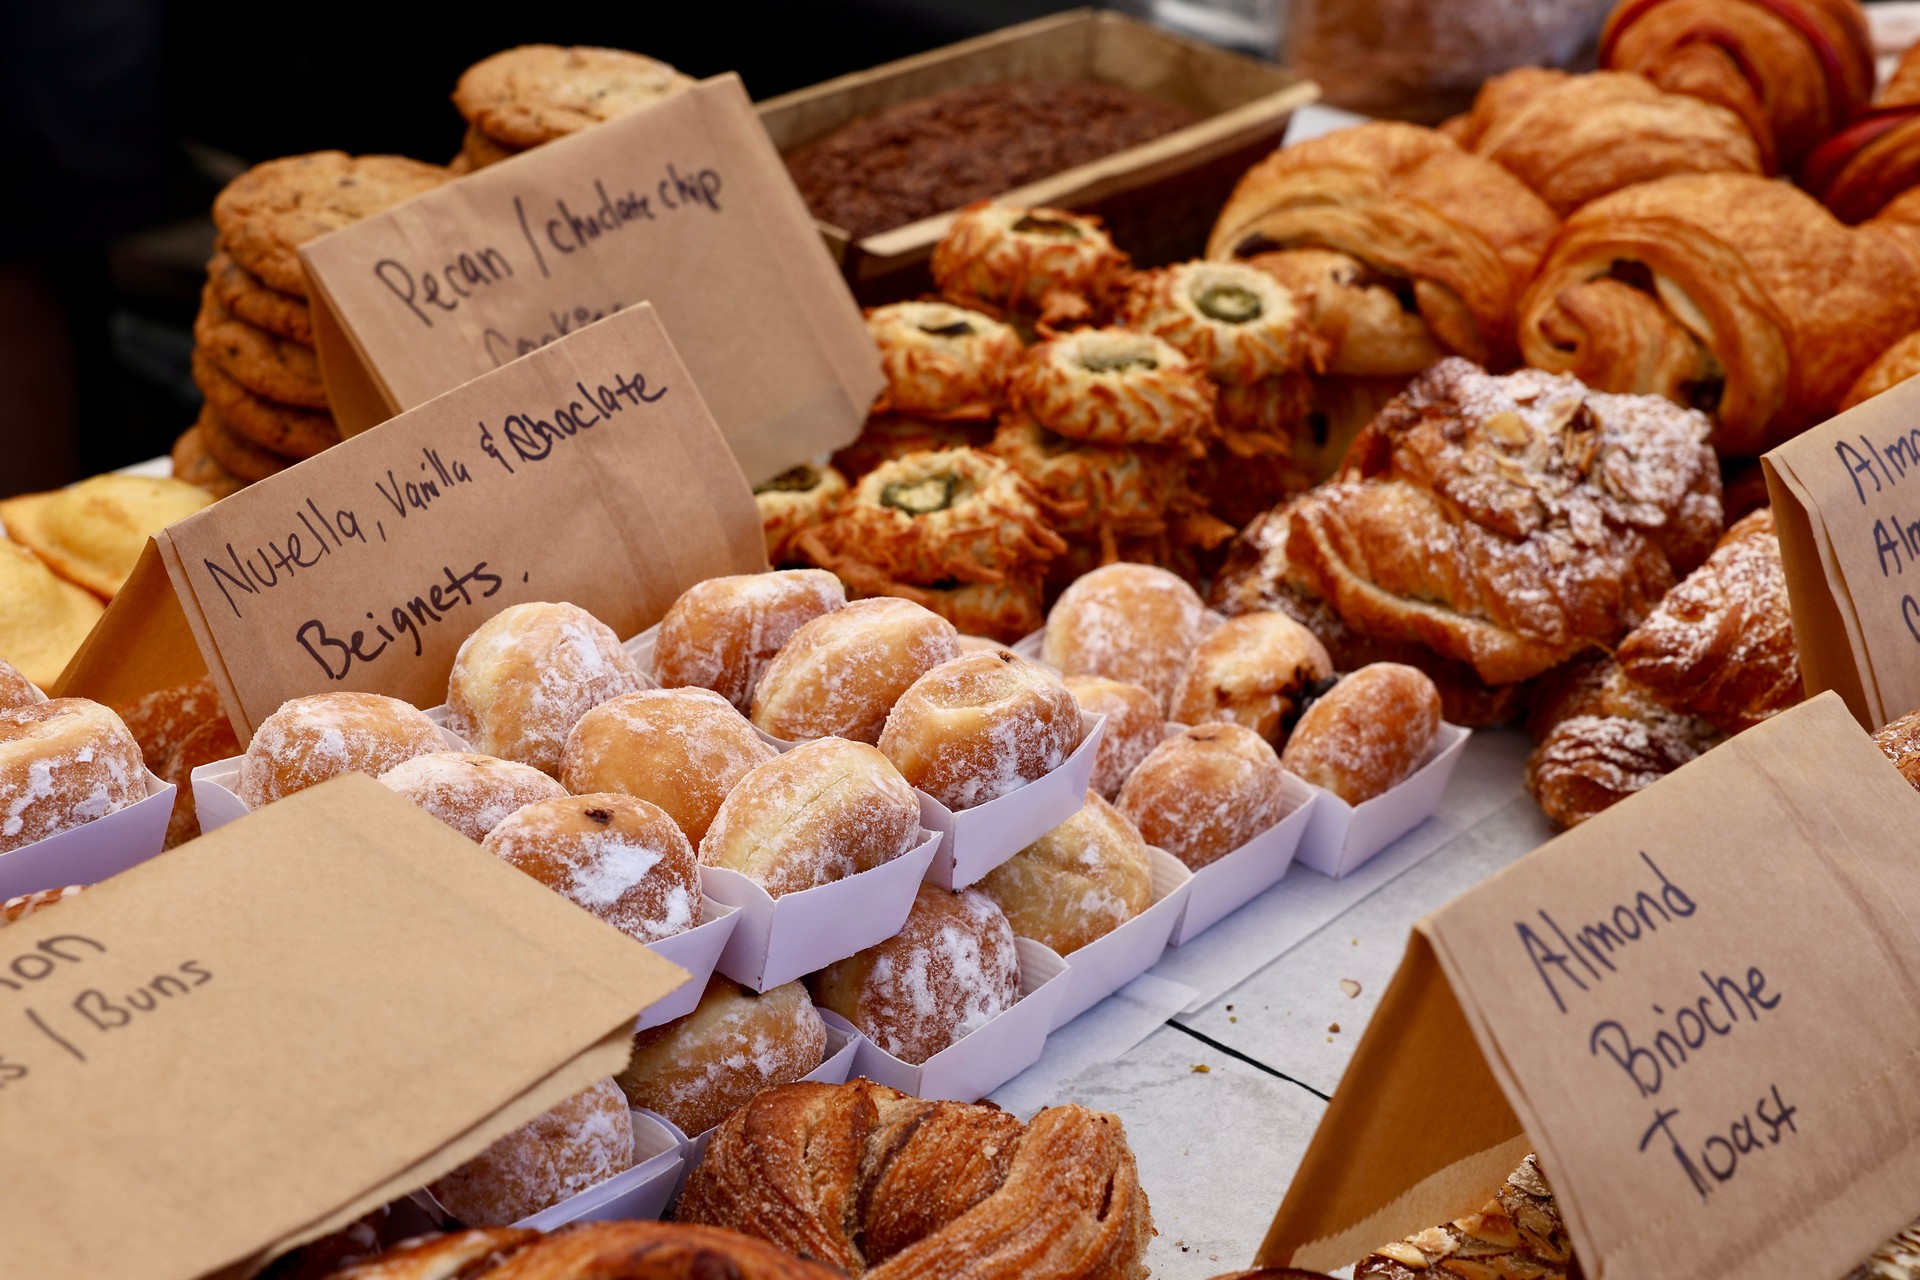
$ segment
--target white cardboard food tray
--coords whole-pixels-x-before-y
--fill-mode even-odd
[[[916,1097],[974,1102],[1039,1059],[1061,1000],[1066,995],[1068,962],[1040,942],[1018,937],[1016,945],[1021,971],[1021,997],[1017,1002],[920,1065],[909,1064],[861,1037],[853,1066],[853,1072]],[[830,1012],[822,1012],[829,1024],[854,1033],[855,1029]]]
[[[237,755],[194,768],[190,776],[201,833],[206,833],[246,815],[250,810],[237,793],[243,755]],[[470,750],[467,744],[437,720],[446,750],[464,752]]]
[[[1283,793],[1288,809],[1280,821],[1235,850],[1194,872],[1182,917],[1171,936],[1171,945],[1180,946],[1262,893],[1285,875],[1318,807],[1327,797],[1290,773],[1283,773]]]
[[[826,884],[776,897],[741,872],[705,866],[701,868],[703,891],[718,902],[740,908],[737,924],[718,961],[718,971],[758,992],[800,977],[895,935],[904,924],[921,881],[943,838],[938,831],[923,830],[911,849],[881,866]]]
[[[1148,847],[1152,871],[1152,903],[1144,912],[1066,956],[1067,970],[1061,981],[1066,987],[1049,1030],[1057,1030],[1145,972],[1161,957],[1186,908],[1193,874],[1180,860],[1158,848]]]
[[[739,921],[740,910],[703,895],[700,923],[693,928],[673,936],[646,944],[649,950],[688,972],[689,980],[662,999],[647,1007],[640,1015],[635,1028],[637,1033],[691,1013],[698,1004],[723,950]]]
[[[630,1169],[517,1222],[513,1226],[549,1231],[574,1221],[603,1221],[659,1218],[679,1185],[683,1166],[678,1130],[650,1111],[629,1110],[634,1139],[634,1165]],[[447,1225],[454,1220],[429,1189],[421,1188],[407,1197],[437,1223]]]
[[[25,894],[77,884],[90,885],[107,879],[162,853],[176,788],[142,767],[146,798],[95,820],[0,854],[0,901]]]
[[[953,890],[972,884],[1019,851],[1073,816],[1083,807],[1106,717],[1083,712],[1081,742],[1064,762],[1049,773],[1005,795],[972,808],[956,811],[920,790],[921,825],[946,835],[925,877],[927,881]]]
[[[1384,794],[1355,806],[1317,787],[1312,818],[1296,852],[1299,862],[1336,879],[1353,871],[1382,849],[1424,821],[1436,811],[1471,731],[1442,721],[1426,761],[1412,775]]]

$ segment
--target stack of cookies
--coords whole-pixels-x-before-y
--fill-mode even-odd
[[[452,100],[469,125],[461,149],[450,165],[455,173],[470,172],[551,140],[655,103],[695,82],[669,65],[636,53],[606,48],[527,45],[497,53],[470,67],[459,79]]]
[[[219,235],[194,330],[193,376],[205,399],[198,421],[176,443],[173,454],[174,475],[223,496],[315,454],[339,440],[314,351],[307,283],[297,252],[298,245],[442,184],[450,175],[442,167],[394,156],[352,157],[340,152],[320,152],[266,162],[235,179],[216,199],[213,212]]]

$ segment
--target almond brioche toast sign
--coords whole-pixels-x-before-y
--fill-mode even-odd
[[[1261,1263],[1335,1269],[1412,1232],[1474,1212],[1528,1150],[1539,1153],[1586,1275],[1597,1280],[1798,1280],[1843,1274],[1920,1209],[1920,864],[1912,855],[1920,798],[1863,734],[1838,697],[1826,694],[1752,729],[1547,845],[1420,922],[1262,1246]]]
[[[878,357],[856,305],[735,74],[708,80],[653,105],[526,152],[300,247],[310,281],[318,351],[333,410],[344,434],[360,431],[624,308],[648,301],[657,307],[749,480],[758,483],[851,441],[882,384]]]

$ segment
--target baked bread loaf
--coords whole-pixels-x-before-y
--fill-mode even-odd
[[[869,1280],[942,1275],[988,1280],[1144,1280],[1152,1216],[1119,1118],[1073,1105],[1045,1108],[1026,1123],[991,1106],[918,1100],[862,1078],[841,1086],[798,1084],[764,1092],[720,1125],[703,1161],[691,1174],[677,1214],[681,1220],[729,1227]]]
[[[802,744],[746,773],[722,802],[698,848],[700,864],[737,871],[753,880],[774,897],[818,886],[877,867],[910,850],[919,832],[919,803],[912,789],[885,755],[872,746],[836,738],[823,738]]]
[[[9,711],[46,701],[46,695],[35,685],[4,659],[0,659],[0,712]]]
[[[1156,747],[1125,781],[1115,805],[1134,824],[1148,844],[1162,848],[1196,871],[1237,849],[1285,817],[1284,776],[1278,756],[1263,737],[1242,725],[1214,723],[1182,730]]]
[[[1321,692],[1333,675],[1333,661],[1312,631],[1283,612],[1263,610],[1232,617],[1198,644],[1185,666],[1171,702],[1169,719],[1189,725],[1220,721],[1243,724],[1277,746],[1282,743],[1309,699]]]
[[[694,850],[672,818],[658,807],[622,794],[600,793],[540,801],[517,810],[493,828],[482,841],[484,848],[640,942],[653,942],[685,931],[700,923],[701,893]]]
[[[1152,906],[1152,867],[1146,843],[1130,820],[1091,790],[1081,811],[985,875],[977,887],[1003,909],[1016,936],[1032,938],[1064,956],[1110,932]]]
[[[633,1136],[626,1098],[612,1078],[604,1079],[498,1140],[479,1155],[432,1184],[429,1189],[447,1211],[465,1225],[481,1227],[507,1226],[632,1168],[634,1152]]]
[[[70,885],[62,888],[36,891],[28,894],[16,896],[0,903],[0,926],[18,921],[36,912],[80,893],[88,886]]]
[[[920,1065],[1010,1007],[1020,999],[1020,967],[1014,933],[1006,917],[991,897],[976,889],[949,890],[922,883],[906,922],[896,936],[828,966],[807,978],[815,1003],[847,1020],[880,1049],[908,1063]]]
[[[1215,434],[1217,393],[1202,366],[1168,341],[1126,328],[1085,329],[1040,344],[1028,351],[1013,372],[1009,392],[1013,409],[1059,435],[1096,444],[1127,444],[1175,447],[1197,451]]]
[[[1170,571],[1143,564],[1114,563],[1085,574],[1064,591],[1049,614],[1043,650],[1046,661],[1067,676],[1102,676],[1142,686],[1168,706],[1188,659],[1208,630],[1217,624],[1191,586]]]
[[[768,665],[793,634],[806,623],[846,605],[845,590],[832,574],[820,570],[801,569],[706,579],[683,592],[661,620],[655,642],[652,677],[664,688],[699,687],[717,692],[744,714],[751,708],[753,692]]]
[[[763,1089],[799,1080],[820,1066],[826,1055],[826,1027],[802,983],[791,982],[757,994],[718,973],[710,979],[694,1012],[636,1035],[630,1064],[615,1078],[632,1106],[662,1114],[689,1136],[706,1132]]]
[[[63,489],[0,500],[0,520],[10,538],[33,549],[63,577],[103,597],[112,597],[131,573],[151,534],[208,506],[213,500],[206,491],[178,479],[110,473],[90,477]]]
[[[1083,712],[1107,717],[1096,753],[1090,789],[1107,799],[1112,799],[1133,769],[1165,736],[1165,719],[1159,700],[1141,686],[1099,676],[1069,676],[1064,681]]]
[[[240,766],[237,794],[249,808],[256,808],[343,773],[358,770],[376,778],[406,759],[447,749],[445,740],[433,722],[420,710],[398,699],[361,692],[334,692],[289,699],[258,725]]]
[[[734,1232],[684,1224],[647,1221],[581,1221],[550,1237],[531,1230],[496,1228],[431,1236],[404,1242],[376,1258],[340,1272],[336,1280],[587,1280],[839,1280],[841,1274]]]
[[[887,386],[871,411],[940,419],[992,419],[1005,400],[1007,380],[1025,348],[1017,331],[983,313],[937,301],[908,301],[867,309],[867,326],[879,349]]]
[[[566,738],[580,717],[600,703],[644,687],[644,677],[610,628],[585,610],[570,603],[534,602],[508,606],[482,624],[461,644],[450,672],[447,701],[448,727],[478,752],[524,763],[557,777]]]
[[[437,751],[408,759],[381,774],[379,781],[437,819],[478,843],[507,817],[527,805],[566,797],[569,788],[529,765],[473,753]]]
[[[1110,311],[1131,267],[1127,255],[1115,246],[1098,218],[1045,208],[1022,209],[983,201],[964,208],[934,250],[929,267],[938,289],[950,302],[1046,330],[1101,322]]]
[[[799,740],[832,736],[867,743],[876,742],[894,703],[923,673],[957,655],[957,632],[953,625],[922,606],[901,599],[862,600],[813,619],[796,630],[767,666],[752,695],[752,722],[778,739]]]
[[[573,793],[620,792],[649,802],[668,812],[692,844],[699,845],[725,797],[748,772],[774,758],[777,752],[756,734],[751,724],[722,695],[703,688],[646,690],[612,699],[583,715],[566,740],[560,778]]]
[[[1381,795],[1409,777],[1431,753],[1442,715],[1439,695],[1431,680],[1413,667],[1379,662],[1346,676],[1309,706],[1290,735],[1279,761],[1295,775],[1355,806]]]
[[[1009,794],[1059,767],[1082,741],[1081,708],[1060,678],[1004,649],[963,655],[932,669],[910,686],[893,707],[877,745],[909,783],[955,810],[975,807]]]
[[[1645,689],[1626,678],[1614,660],[1603,657],[1572,663],[1541,680],[1528,725],[1536,743],[1526,765],[1525,784],[1549,820],[1562,829],[1575,826],[1674,771],[1723,739],[1706,721],[1666,708]]]
[[[835,468],[802,464],[754,487],[753,494],[761,520],[768,561],[776,569],[796,563],[801,555],[798,545],[799,534],[828,520],[851,490],[846,477]]]

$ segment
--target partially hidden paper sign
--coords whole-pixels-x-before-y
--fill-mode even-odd
[[[624,638],[656,622],[683,589],[707,577],[765,569],[764,541],[752,495],[653,309],[644,304],[621,312],[205,509],[156,536],[157,557],[242,740],[287,698],[332,690],[372,690],[428,707],[444,701],[448,673],[460,643],[482,622],[507,605],[542,599],[583,606]],[[116,645],[115,604],[75,669],[112,668],[115,647],[138,649],[152,642],[141,615]],[[65,690],[99,696],[70,669]],[[136,583],[130,602],[151,601],[154,588]]]
[[[1838,691],[1861,723],[1873,729],[1920,708],[1920,380],[1909,380],[1771,451],[1763,460],[1786,570],[1797,648],[1809,692]]]
[[[1538,1152],[1590,1280],[1798,1280],[1840,1276],[1920,1210],[1920,876],[1912,848],[1920,800],[1833,696],[1826,694],[1754,728],[1532,854],[1421,922],[1274,1222],[1260,1261],[1328,1269],[1353,1263],[1375,1247],[1480,1208],[1526,1151]]]
[[[882,384],[878,356],[850,292],[820,243],[814,224],[735,75],[724,74],[649,107],[524,153],[301,247],[311,287],[322,370],[342,432],[355,433],[624,308],[648,301],[657,306],[748,478],[756,484],[851,441]]]
[[[687,979],[684,973],[362,775],[350,774],[287,798],[0,932],[0,1232],[9,1280],[187,1280],[215,1271],[241,1272],[445,1173],[496,1138],[626,1064],[635,1013]]]

